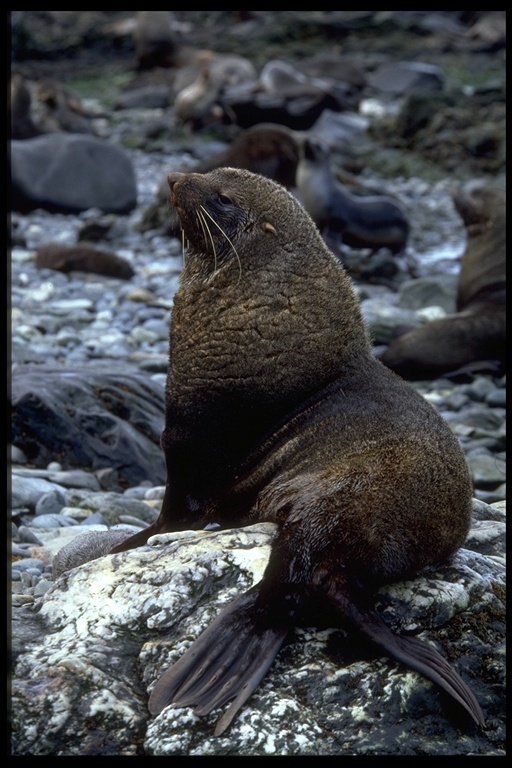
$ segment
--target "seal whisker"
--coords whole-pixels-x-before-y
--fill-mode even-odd
[[[239,275],[238,279],[237,284],[241,281],[242,270],[241,261],[238,253],[233,243],[226,233],[218,223],[205,208],[201,205],[200,207],[220,231],[230,245],[237,258],[239,269]]]
[[[200,211],[196,209],[195,213],[201,229],[203,236],[205,244],[205,250],[209,249],[208,248],[208,239],[206,233],[208,228],[205,221],[204,217]],[[208,230],[208,234],[210,235],[210,241],[211,239],[211,234]]]
[[[204,234],[206,247],[207,249],[207,244],[206,231],[207,233],[212,247],[214,259],[214,263],[213,276],[217,270],[217,252],[214,240],[209,226],[202,212],[205,209],[200,205],[201,211],[196,212],[200,222]]]
[[[186,237],[184,229],[182,227],[181,231],[181,235],[182,257],[182,262],[183,266],[185,266],[186,260],[186,254],[187,250],[186,245]]]

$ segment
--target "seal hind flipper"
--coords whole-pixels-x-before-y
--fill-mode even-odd
[[[392,635],[393,642],[391,647],[387,642],[383,643],[381,638],[379,645],[384,648],[394,657],[432,681],[445,691],[467,711],[478,726],[484,727],[485,723],[483,714],[475,697],[470,689],[446,659],[431,646],[418,638]]]
[[[358,609],[346,596],[346,585],[341,586],[331,583],[327,590],[327,596],[336,609],[360,631],[377,645],[385,650],[387,654],[429,679],[445,691],[466,710],[478,726],[484,727],[485,723],[482,711],[472,691],[446,659],[430,645],[416,637],[400,636],[394,633],[375,611],[367,609]]]
[[[215,736],[221,735],[230,724],[239,710],[257,687],[272,663],[288,633],[288,627],[268,627],[260,628],[257,624],[258,613],[254,606],[259,592],[250,589],[228,605],[176,663],[169,668],[157,682],[150,696],[149,707],[151,714],[158,714],[168,705],[175,707],[195,706],[197,715],[204,715],[234,699],[215,727]]]

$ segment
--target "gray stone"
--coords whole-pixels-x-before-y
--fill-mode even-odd
[[[497,407],[506,408],[506,388],[500,389],[494,389],[485,396],[485,400],[488,405],[492,407]]]
[[[425,323],[427,319],[421,319],[415,311],[394,306],[387,301],[383,301],[378,299],[365,299],[361,301],[361,308],[368,325],[375,344],[389,344],[391,340],[395,337],[395,330],[397,326],[407,326],[408,328],[419,327]]]
[[[149,524],[153,522],[158,515],[158,511],[153,507],[141,500],[120,494],[111,492],[84,495],[80,502],[80,506],[86,509],[100,512],[110,526],[121,522],[121,517],[127,515],[137,519],[139,525]]]
[[[64,489],[59,485],[42,478],[30,476],[22,476],[14,470],[11,477],[11,505],[13,510],[20,508],[27,508],[33,511],[41,497],[48,493],[55,492],[63,495]]]
[[[476,486],[480,486],[487,487],[500,484],[504,482],[506,475],[506,462],[495,455],[484,453],[470,454],[467,457],[473,481]]]
[[[15,569],[19,571],[26,571],[32,568],[36,568],[41,570],[44,564],[43,561],[37,558],[28,557],[23,559],[17,560],[15,563]]]
[[[441,70],[438,66],[422,62],[412,61],[384,63],[368,76],[369,83],[372,87],[385,92],[391,92],[397,95],[402,95],[412,91],[437,92],[442,91],[444,84],[444,78]]]
[[[92,136],[55,132],[25,140],[12,140],[10,150],[10,162],[12,190],[11,202],[13,209],[25,212],[39,208],[67,213],[84,211],[93,207],[105,212],[129,213],[137,204],[137,192],[135,172],[130,158],[123,149],[106,141]]]
[[[397,305],[403,308],[417,310],[429,306],[439,306],[447,313],[455,312],[455,301],[458,278],[458,276],[449,274],[432,277],[425,277],[404,281],[399,288],[397,298]]]
[[[50,514],[59,514],[66,504],[66,499],[65,494],[57,490],[44,493],[38,500],[35,507],[35,515]]]
[[[77,521],[71,518],[61,514],[40,514],[31,521],[31,526],[35,528],[51,528],[78,525]]]

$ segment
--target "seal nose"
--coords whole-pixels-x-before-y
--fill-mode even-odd
[[[177,172],[172,172],[170,173],[169,173],[167,178],[168,184],[172,192],[174,186],[184,175],[183,173]]]

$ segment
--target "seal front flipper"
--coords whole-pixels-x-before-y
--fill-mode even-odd
[[[156,684],[150,696],[149,707],[151,714],[158,714],[168,705],[175,707],[193,706],[198,715],[204,715],[234,699],[217,724],[214,735],[218,736],[229,726],[239,710],[254,691],[274,660],[289,631],[288,627],[264,627],[264,617],[256,607],[259,591],[256,587],[237,598],[227,606],[178,661],[166,671]]]
[[[385,623],[376,612],[357,608],[346,596],[346,586],[336,588],[332,582],[327,591],[328,598],[341,614],[377,645],[384,649],[389,655],[429,679],[445,691],[466,710],[478,726],[484,727],[485,723],[483,713],[472,691],[446,659],[431,646],[418,638],[396,635]]]

